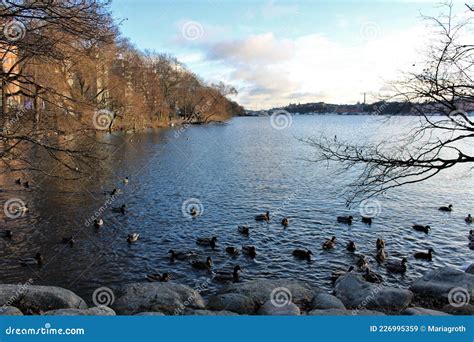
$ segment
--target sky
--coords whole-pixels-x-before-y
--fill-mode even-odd
[[[234,99],[249,109],[266,109],[294,103],[319,102],[346,104],[361,102],[366,92],[368,102],[375,101],[378,94],[385,90],[387,82],[400,78],[400,73],[420,64],[431,32],[421,15],[437,15],[442,11],[437,4],[432,2],[344,1],[302,1],[244,0],[113,0],[112,7],[113,16],[120,23],[120,31],[140,50],[153,50],[160,53],[168,53],[176,57],[206,82],[215,83],[222,81],[235,87],[239,93]],[[461,15],[467,11],[462,2],[454,7]]]

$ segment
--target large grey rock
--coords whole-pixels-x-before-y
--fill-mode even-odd
[[[202,310],[185,310],[183,315],[200,316],[238,316],[238,314],[234,312],[226,311],[220,311]]]
[[[258,315],[273,316],[297,316],[302,314],[298,306],[291,302],[287,303],[277,304],[270,300],[261,306],[257,313]]]
[[[389,287],[379,284],[374,284],[366,282],[360,277],[352,273],[348,273],[338,279],[335,285],[334,293],[344,304],[347,308],[359,310],[364,309],[371,309],[385,311],[400,311],[406,308],[411,302],[413,298],[413,293],[408,290]]]
[[[465,272],[470,274],[474,274],[474,263],[472,264],[467,268]]]
[[[308,315],[315,316],[383,316],[386,314],[376,311],[368,310],[362,309],[364,310],[355,310],[333,309],[327,309],[325,310],[313,310],[308,313]]]
[[[86,309],[61,309],[48,311],[44,313],[44,315],[65,316],[116,316],[115,311],[108,307],[104,306],[94,307]]]
[[[254,313],[256,308],[254,301],[250,298],[242,294],[238,293],[226,293],[222,294],[218,294],[210,297],[206,308],[216,311],[220,311],[225,310],[234,312],[240,314],[245,315],[249,315]]]
[[[323,291],[314,288],[306,283],[292,280],[284,279],[273,280],[269,279],[264,279],[260,280],[255,280],[241,283],[237,283],[230,285],[219,293],[237,293],[245,295],[253,301],[256,305],[260,306],[269,300],[273,299],[278,302],[285,302],[291,299],[291,301],[299,306],[304,306],[309,305],[315,293]]]
[[[413,307],[411,308],[407,308],[403,313],[404,315],[419,316],[448,316],[450,315],[444,312],[434,310],[418,307]]]
[[[0,307],[0,315],[3,316],[22,316],[23,314],[18,308],[11,306],[4,306]]]
[[[449,301],[461,302],[470,297],[470,303],[474,305],[474,299],[472,295],[474,288],[474,275],[449,267],[446,267],[434,270],[427,273],[417,280],[411,285],[410,290],[415,293],[416,299],[431,304],[430,306],[440,306],[451,303]]]
[[[441,310],[449,314],[454,315],[473,316],[474,316],[474,305],[470,304],[469,304],[464,305],[459,307],[455,307],[451,305],[447,305],[442,308]]]
[[[168,282],[157,282],[155,283],[140,283],[130,284],[123,287],[117,292],[119,294],[112,307],[118,314],[125,315],[132,315],[141,312],[149,312],[158,311],[167,314],[179,315],[183,313],[185,309],[205,309],[204,301],[199,292],[187,286]]]
[[[135,314],[135,316],[166,316],[163,313],[159,312],[142,312]]]
[[[332,295],[325,293],[317,293],[314,297],[311,303],[311,309],[314,310],[338,309],[346,310],[345,306],[340,299]]]
[[[30,310],[37,311],[46,311],[58,309],[69,308],[86,309],[87,306],[84,300],[69,290],[58,287],[50,286],[16,285],[0,285],[0,305],[12,305],[18,308],[22,311]]]

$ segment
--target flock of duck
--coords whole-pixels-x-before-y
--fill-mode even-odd
[[[213,270],[213,259],[209,256],[204,260],[199,260],[199,254],[193,251],[177,251],[172,249],[168,252],[171,263],[178,261],[188,261],[191,268],[212,273],[212,279],[218,282],[239,282],[242,269],[239,264],[231,270]],[[383,283],[383,277],[370,269],[367,256],[359,255],[356,263],[347,270],[339,270],[331,273],[331,279],[334,283],[339,277],[349,272],[358,271],[366,281],[373,283]],[[388,255],[385,249],[385,242],[382,238],[378,238],[375,243],[376,250],[375,259],[379,264],[383,264],[388,272],[402,274],[407,271],[408,258],[403,258],[399,260],[387,260]],[[250,258],[257,258],[257,246],[244,245],[239,248],[231,246],[225,247],[225,252],[231,257],[235,257],[241,253]],[[196,239],[196,244],[205,248],[216,249],[218,241],[217,237],[204,237]],[[311,250],[305,249],[294,249],[292,254],[295,259],[311,262],[313,254]],[[31,265],[42,265],[44,259],[41,253],[37,253],[33,258],[20,258],[20,264],[24,266]],[[152,273],[146,275],[146,279],[153,282],[157,281],[165,282],[171,279],[170,273]],[[415,259],[429,261],[433,260],[434,249],[430,248],[427,252],[419,251],[412,254]],[[334,249],[338,243],[337,238],[334,236],[322,243],[321,248],[326,251]],[[269,210],[263,214],[255,216],[255,221],[269,223],[271,219]],[[411,227],[416,231],[428,234],[431,230],[431,226],[415,224]],[[339,216],[336,221],[343,224],[351,225],[354,220],[354,216]],[[250,234],[250,228],[246,226],[237,226],[237,232],[247,238]],[[141,236],[137,233],[127,235],[126,241],[130,244],[137,242]],[[358,250],[355,242],[350,240],[346,245],[346,250],[350,253],[354,253]],[[122,206],[111,208],[112,212],[124,215],[128,212],[124,203]],[[73,246],[75,242],[74,237],[62,237],[61,243]],[[474,249],[474,230],[470,230],[468,237],[470,249]],[[94,226],[97,230],[104,226],[104,220],[97,217],[94,221]],[[0,237],[11,239],[14,234],[9,230],[4,230],[0,232]],[[439,211],[446,212],[453,212],[453,205],[439,207]],[[371,225],[374,218],[361,216],[361,221],[366,224]],[[197,208],[191,207],[189,215],[194,218],[199,215]],[[285,217],[281,221],[281,225],[286,229],[290,224],[290,219]],[[466,224],[473,224],[473,218],[470,213],[465,219]],[[29,188],[28,182],[22,183],[19,178],[15,183]],[[114,189],[108,194],[112,196],[117,194],[118,190]],[[128,184],[129,180],[126,176],[121,182]],[[26,212],[29,209],[25,204],[25,208],[18,208]]]

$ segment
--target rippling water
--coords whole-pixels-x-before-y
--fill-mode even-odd
[[[13,241],[0,240],[1,251],[0,278],[3,283],[25,282],[32,277],[35,283],[60,286],[73,290],[90,303],[93,290],[101,286],[115,287],[125,283],[143,281],[147,272],[172,272],[175,281],[194,286],[208,280],[206,274],[194,270],[185,262],[170,264],[167,254],[168,250],[195,250],[213,259],[217,268],[240,264],[244,270],[243,279],[288,277],[305,281],[330,290],[329,274],[336,269],[348,268],[357,258],[344,250],[347,239],[355,240],[360,252],[371,257],[372,268],[386,276],[386,283],[405,288],[428,269],[446,265],[460,267],[473,260],[474,252],[468,249],[466,237],[470,228],[463,219],[469,212],[474,214],[474,185],[471,169],[459,167],[426,182],[391,191],[385,197],[376,199],[380,204],[380,212],[371,227],[356,221],[351,227],[336,223],[336,215],[350,213],[359,217],[359,208],[345,208],[344,189],[354,175],[336,173],[325,165],[307,162],[315,151],[297,139],[325,134],[352,141],[377,140],[410,127],[417,118],[398,118],[389,124],[367,116],[294,116],[291,127],[281,130],[273,129],[268,118],[236,118],[226,125],[195,126],[128,135],[105,136],[105,141],[115,144],[108,149],[113,158],[98,177],[76,183],[68,183],[37,176],[31,180],[34,190],[25,190],[15,187],[13,179],[1,179],[0,199],[20,198],[29,204],[30,213],[23,218],[3,221],[2,228],[14,230]],[[102,192],[119,186],[123,192],[113,205],[128,204],[129,214],[122,216],[107,209],[103,217],[107,225],[99,231],[84,225],[85,220],[103,205],[106,198]],[[409,271],[403,276],[388,275],[373,259],[377,236],[386,239],[389,258],[409,257]],[[258,255],[254,261],[242,256],[231,260],[223,249],[227,246],[239,246],[245,244],[257,245]],[[198,199],[204,208],[202,215],[194,220],[182,214],[182,202],[193,198]],[[18,264],[18,257],[32,256],[39,251],[46,257],[42,269],[23,267]],[[309,263],[295,260],[290,253],[297,247],[312,249],[315,261]],[[217,236],[219,247],[215,252],[195,245],[195,238]],[[417,261],[410,255],[433,246],[436,252],[433,263]],[[253,216],[267,210],[278,213],[269,224],[258,224],[253,221]],[[334,234],[339,242],[336,250],[325,252],[320,245]],[[410,226],[415,222],[431,225],[433,229],[430,235],[414,232]],[[237,225],[248,223],[252,228],[250,237],[246,238],[237,233]],[[61,237],[75,235],[77,242],[73,248],[60,244]],[[136,244],[127,244],[126,235],[133,232],[140,232],[141,239]],[[437,207],[451,202],[456,210],[449,214],[438,212]],[[282,216],[290,217],[291,225],[286,231],[279,225]],[[211,282],[208,291],[214,291],[221,285]],[[128,185],[120,184],[123,176],[131,177]]]

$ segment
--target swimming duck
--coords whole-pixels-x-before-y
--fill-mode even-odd
[[[350,266],[347,271],[345,270],[337,270],[333,272],[332,272],[331,276],[331,280],[333,283],[337,281],[337,279],[338,279],[342,276],[353,271],[354,270],[354,266]]]
[[[361,255],[357,261],[356,263],[356,267],[360,270],[365,270],[369,266],[368,264],[367,257],[363,255]]]
[[[137,233],[133,233],[128,235],[127,240],[128,243],[132,243],[138,241],[139,237],[139,234]]]
[[[146,277],[147,280],[151,282],[168,282],[170,278],[170,277],[169,273],[164,273],[162,274],[156,273],[152,274],[148,274]]]
[[[431,227],[429,225],[425,226],[417,224],[416,224],[412,226],[414,230],[428,234],[431,229]]]
[[[453,208],[453,205],[450,204],[449,206],[443,206],[439,208],[439,211],[446,212],[452,212]]]
[[[255,258],[257,254],[256,251],[256,247],[254,246],[250,246],[246,245],[248,246],[242,246],[242,250],[243,254],[244,254],[252,258]]]
[[[432,255],[434,252],[433,248],[429,248],[427,253],[423,252],[416,252],[414,255],[414,256],[416,259],[420,259],[425,260],[432,261]]]
[[[210,246],[213,250],[216,246],[217,238],[215,237],[211,237],[213,238],[198,238],[196,241],[197,244],[203,246]]]
[[[245,236],[249,236],[249,227],[245,226],[238,226],[238,232],[243,235]]]
[[[124,204],[120,207],[118,207],[112,208],[112,211],[118,213],[125,214],[126,210],[126,205]]]
[[[474,230],[470,230],[470,232],[468,238],[470,241],[474,241]]]
[[[337,218],[337,222],[342,223],[348,224],[351,225],[353,220],[353,217],[351,216],[340,216],[338,217]]]
[[[113,196],[117,194],[118,192],[119,191],[115,188],[111,191],[110,195]]]
[[[465,222],[468,223],[473,223],[474,221],[472,216],[470,215],[472,214],[467,214],[469,215],[465,218]]]
[[[407,270],[407,266],[408,260],[405,258],[404,257],[401,261],[393,262],[387,264],[386,267],[389,272],[394,273],[405,273]]]
[[[386,253],[384,248],[379,248],[381,249],[378,249],[375,259],[380,263],[383,263],[386,259]]]
[[[255,220],[258,221],[266,221],[266,222],[270,221],[270,215],[269,211],[265,211],[267,212],[264,214],[259,215],[255,216]]]
[[[25,205],[17,207],[18,208],[15,208],[14,212],[15,214],[19,214],[23,215],[29,211],[29,209],[27,205],[25,203]]]
[[[10,230],[2,230],[4,231],[0,231],[0,236],[4,238],[12,238],[13,236],[12,231]]]
[[[351,252],[355,252],[357,248],[355,242],[351,241],[349,241],[346,247],[347,251]]]
[[[194,217],[198,216],[198,212],[197,209],[193,206],[190,210],[190,214],[193,218]]]
[[[192,252],[181,252],[179,251],[177,252],[173,250],[169,250],[170,257],[172,262],[176,260],[183,261],[193,257],[196,257],[197,255],[196,253]]]
[[[27,181],[23,183],[23,187],[27,188],[31,187],[29,185],[29,182]]]
[[[287,218],[283,218],[281,222],[282,226],[286,228],[287,227],[289,226],[289,219]]]
[[[123,181],[124,184],[128,184],[129,183],[129,179],[128,176],[124,178]]]
[[[232,256],[237,256],[239,254],[239,250],[237,248],[233,247],[228,247],[225,249],[228,254]]]
[[[373,272],[368,268],[367,267],[366,272],[362,277],[368,282],[373,283],[382,283],[383,281],[383,277],[378,274],[374,272]]]
[[[193,261],[191,265],[194,268],[202,270],[210,270],[212,267],[213,263],[211,257],[207,257],[206,261]]]
[[[366,224],[371,225],[372,223],[372,218],[370,217],[366,217],[362,216],[362,222]]]
[[[43,262],[43,258],[41,254],[42,253],[38,253],[32,258],[20,258],[20,264],[23,266],[33,265],[37,265],[41,266]]]
[[[238,265],[234,267],[233,272],[218,271],[214,277],[213,276],[213,280],[215,280],[219,282],[228,282],[233,281],[231,282],[236,283],[240,282],[240,276],[239,272],[243,271],[242,270],[241,267]]]
[[[20,178],[15,180],[15,184],[20,185],[21,185],[21,179]]]
[[[322,246],[322,247],[324,250],[328,250],[333,249],[336,245],[336,237],[334,236],[329,240],[325,241]]]
[[[75,242],[75,241],[72,236],[70,237],[66,237],[62,238],[62,243],[65,244],[69,244],[72,248],[73,246]]]
[[[292,255],[298,259],[304,260],[311,261],[311,255],[313,255],[311,251],[310,250],[306,250],[296,249],[292,252]]]
[[[379,238],[378,238],[376,242],[376,246],[377,250],[385,248],[385,241],[383,239]]]
[[[104,224],[104,222],[102,218],[98,219],[95,219],[94,222],[94,226],[95,228],[99,228],[103,226]]]

